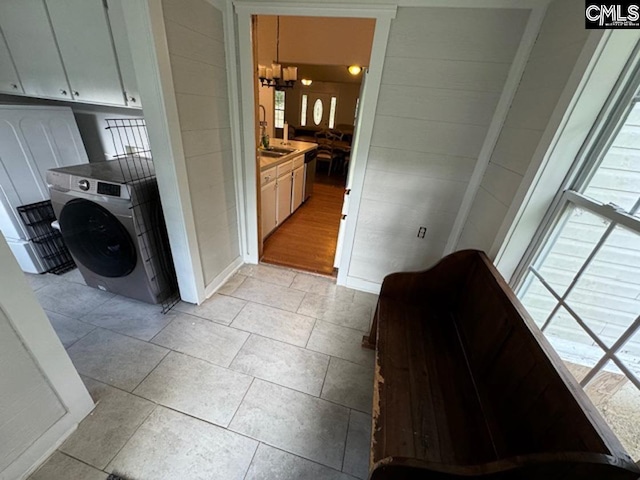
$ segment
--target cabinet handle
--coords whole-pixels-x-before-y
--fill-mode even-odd
[[[18,89],[18,85],[16,83],[12,83],[11,86],[12,88],[17,90]]]
[[[68,95],[68,92],[64,89],[60,89],[60,93],[63,95]]]
[[[79,97],[80,95],[78,91],[74,91],[73,94],[75,97]]]
[[[131,96],[129,96],[128,99],[129,102],[136,103],[136,101],[137,101],[135,97]]]

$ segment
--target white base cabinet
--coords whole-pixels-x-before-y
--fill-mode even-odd
[[[263,239],[286,220],[303,202],[305,178],[304,154],[291,160],[282,163],[261,172],[261,215],[262,235]]]
[[[299,208],[303,201],[305,178],[305,173],[304,164],[296,168],[293,172],[293,177],[291,203],[291,213],[292,213]]]

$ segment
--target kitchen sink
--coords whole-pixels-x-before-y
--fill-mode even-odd
[[[293,148],[277,147],[273,146],[266,149],[259,149],[259,154],[262,156],[277,158],[287,155],[296,151],[297,150]]]

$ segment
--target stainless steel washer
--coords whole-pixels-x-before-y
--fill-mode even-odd
[[[175,276],[162,214],[153,165],[149,159],[138,157],[129,157],[121,159],[53,169],[48,171],[47,178],[53,206],[64,239],[86,283],[90,286],[150,303],[160,303],[172,292]]]

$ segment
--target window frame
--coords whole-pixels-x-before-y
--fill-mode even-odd
[[[583,193],[601,165],[608,151],[631,111],[640,101],[640,65],[635,67],[632,75],[623,82],[624,74],[614,89],[607,102],[613,109],[608,117],[599,117],[584,143],[561,188],[557,194],[517,270],[513,281],[514,290],[520,299],[529,286],[529,273],[536,277],[557,302],[541,327],[544,332],[558,310],[564,308],[579,325],[582,329],[604,352],[602,356],[579,383],[583,388],[611,361],[640,391],[640,377],[631,371],[616,355],[626,342],[640,331],[640,314],[636,317],[612,345],[608,346],[567,303],[567,299],[582,276],[616,227],[622,226],[636,233],[640,237],[640,218],[635,216],[640,209],[640,197],[629,211],[612,204],[606,204]],[[557,234],[565,213],[572,205],[590,212],[610,222],[605,231],[575,274],[563,294],[559,294],[538,271],[549,250],[553,245],[553,236]]]

